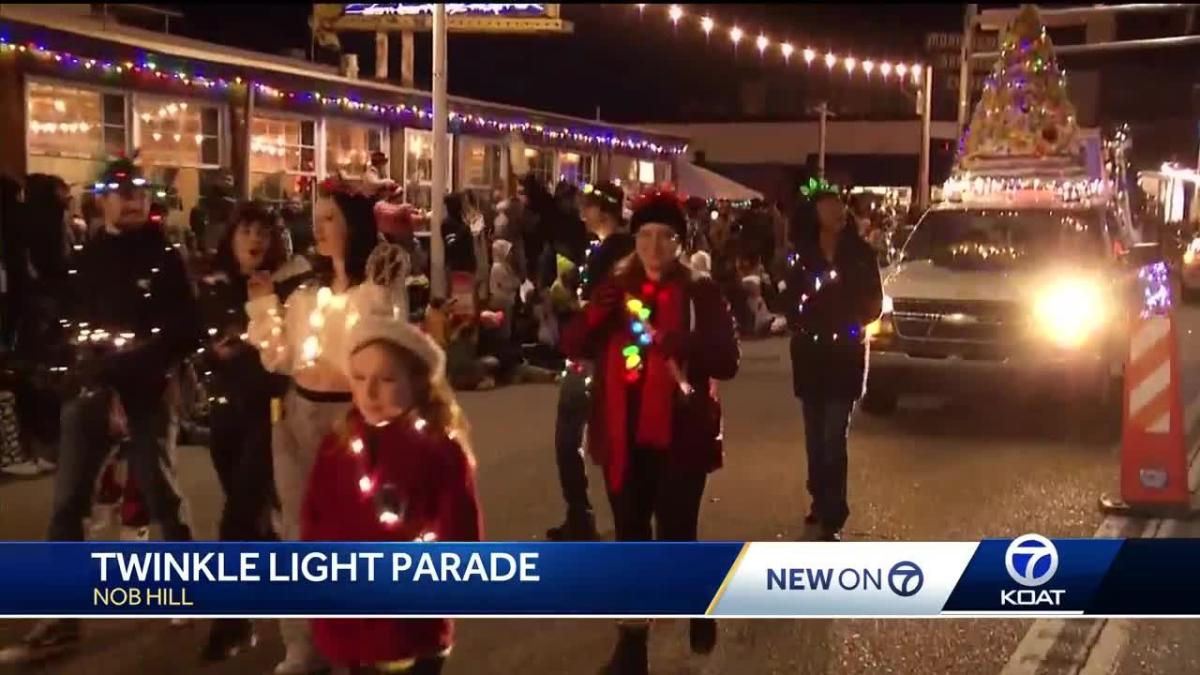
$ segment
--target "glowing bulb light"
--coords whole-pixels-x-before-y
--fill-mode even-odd
[[[794,47],[789,43],[786,42],[781,44],[780,48],[783,55],[785,61],[790,61],[790,58],[794,51]]]
[[[730,31],[729,35],[731,40],[735,46],[740,42],[744,35],[744,31],[735,25]]]
[[[869,60],[865,60],[862,64],[863,70],[868,76],[871,75],[875,65],[873,61]]]
[[[678,24],[678,22],[684,15],[683,9],[678,4],[672,4],[669,9],[668,14],[671,20],[674,24]]]
[[[898,76],[902,78],[906,75],[908,69],[905,64],[902,63],[897,65],[895,69]]]
[[[834,54],[830,53],[825,55],[825,63],[828,68],[833,68],[837,61],[837,58]]]
[[[711,32],[716,24],[711,17],[706,16],[701,18],[700,23],[702,29],[707,37]]]
[[[806,63],[810,65],[816,56],[816,52],[810,48],[803,49],[803,57]]]
[[[846,69],[848,73],[852,73],[854,70],[857,63],[856,59],[852,57],[846,57],[844,60],[844,64]]]
[[[913,79],[915,83],[921,83],[922,67],[920,64],[914,64],[911,69]]]
[[[761,55],[769,45],[769,39],[764,35],[760,34],[756,40],[756,45]]]
[[[369,476],[362,476],[359,481],[358,484],[360,491],[364,494],[368,494],[372,491],[374,486],[373,482]]]
[[[880,67],[880,71],[883,77],[886,78],[889,76],[892,70],[892,65],[888,62],[884,61]]]

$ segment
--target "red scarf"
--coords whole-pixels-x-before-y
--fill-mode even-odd
[[[639,446],[666,452],[671,447],[674,400],[679,385],[669,365],[670,361],[661,344],[678,344],[677,336],[684,328],[684,283],[679,277],[662,281],[654,291],[653,299],[634,294],[628,297],[638,297],[654,308],[648,322],[657,336],[654,344],[644,350],[644,363],[640,378],[641,400],[634,442]],[[627,317],[622,330],[614,331],[609,339],[605,362],[605,399],[608,453],[605,469],[612,491],[619,492],[622,487],[630,449],[627,427],[628,391],[626,361],[622,351],[636,339],[630,327],[631,322]]]

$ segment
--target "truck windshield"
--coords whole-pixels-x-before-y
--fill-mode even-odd
[[[979,210],[975,211],[933,211],[926,214],[908,241],[902,253],[902,261],[928,260],[939,266],[969,269],[1006,269],[1066,258],[1081,259],[1095,258],[1104,254],[1101,215],[1094,210]]]

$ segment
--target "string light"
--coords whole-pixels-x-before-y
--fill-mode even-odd
[[[384,104],[368,102],[345,96],[329,96],[319,91],[292,91],[280,89],[260,82],[244,80],[240,77],[228,79],[183,72],[168,73],[156,66],[148,55],[141,63],[117,63],[96,60],[63,51],[52,51],[34,43],[15,44],[0,36],[0,53],[15,53],[55,62],[66,68],[78,67],[101,76],[138,74],[167,82],[181,83],[192,88],[224,92],[232,87],[249,86],[258,95],[274,101],[335,107],[345,111],[382,117],[393,117],[430,123],[433,117],[432,108],[416,104]],[[452,125],[499,134],[515,132],[553,142],[569,142],[583,145],[643,152],[658,155],[679,155],[687,152],[687,144],[672,144],[631,136],[621,136],[609,131],[594,132],[524,120],[504,120],[451,109],[448,116]]]
[[[846,57],[844,60],[845,67],[848,73],[853,73],[855,67],[857,62],[855,58],[851,57]]]
[[[831,69],[841,61],[846,65],[848,72],[853,72],[858,62],[855,58],[846,62],[833,53],[826,53],[809,48],[802,51],[806,65],[810,64],[819,57],[823,59]],[[781,44],[781,53],[785,61],[790,63],[790,58],[796,49],[790,45],[785,46],[764,33],[759,35],[755,42],[762,56],[771,44]],[[669,5],[657,5],[653,8],[661,8],[666,11],[666,15],[677,27],[680,19],[687,15],[684,5],[673,4]],[[707,38],[720,24],[711,16],[706,14],[699,19],[698,25]],[[728,34],[736,52],[745,33],[740,27],[730,24],[725,24],[729,26]],[[640,15],[644,14],[647,4],[636,4]],[[870,75],[870,72],[864,69],[865,74]],[[873,64],[879,62],[872,59]]]
[[[864,60],[862,64],[863,69],[866,75],[870,76],[873,70],[875,65],[873,61],[869,60]]]
[[[629,317],[630,332],[634,341],[623,348],[622,355],[625,359],[626,377],[627,382],[634,382],[638,380],[645,366],[644,348],[649,346],[653,341],[654,332],[649,322],[652,312],[649,306],[640,298],[631,296],[626,299],[626,307]],[[643,286],[643,297],[653,298],[656,290],[654,284],[647,281]]]
[[[907,71],[906,64],[901,63],[896,66],[895,70],[897,74],[900,78],[904,77]]]
[[[880,69],[882,76],[886,79],[890,74],[892,70],[892,65],[886,61],[881,64]]]

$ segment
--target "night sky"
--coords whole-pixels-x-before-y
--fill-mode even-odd
[[[894,97],[894,101],[875,101],[883,117],[913,108],[893,87],[866,86],[861,92],[844,74],[830,82],[822,66],[810,77],[797,53],[788,67],[777,53],[761,60],[752,42],[761,30],[777,39],[790,39],[798,49],[808,46],[846,51],[855,56],[919,61],[926,30],[961,30],[961,5],[684,5],[691,14],[709,13],[721,26],[736,22],[746,33],[735,57],[727,35],[714,32],[708,45],[694,20],[674,33],[663,9],[648,8],[643,19],[633,5],[563,5],[563,17],[576,24],[573,35],[450,35],[450,93],[592,118],[598,105],[603,118],[614,121],[718,120],[739,117],[740,88],[750,81],[769,88],[771,98],[785,101],[764,116],[793,118],[803,115],[803,97]],[[308,48],[307,5],[178,5],[187,17],[171,30],[192,37],[277,53]],[[365,34],[342,34],[342,46],[358,53],[363,75],[373,74],[373,37]],[[430,70],[429,35],[418,35],[415,67],[418,87],[428,87]],[[392,75],[398,78],[399,39],[393,41]],[[321,61],[337,63],[336,52],[324,52]]]
[[[761,60],[752,41],[762,30],[775,39],[856,56],[912,62],[928,58],[924,51],[927,32],[960,32],[964,5],[900,4],[684,5],[689,17],[674,32],[663,5],[648,8],[642,18],[634,5],[604,4],[563,5],[563,16],[575,24],[575,32],[567,35],[450,35],[450,93],[593,119],[598,109],[603,119],[614,122],[684,122],[812,119],[812,105],[824,99],[844,119],[897,119],[916,116],[912,94],[836,70],[832,76],[822,65],[807,69],[798,55],[786,66],[777,50]],[[1093,123],[1108,128],[1125,121],[1134,125],[1135,155],[1147,150],[1147,162],[1173,156],[1194,157],[1200,93],[1192,90],[1200,80],[1200,49],[1194,47],[1059,57],[1069,73],[1100,72],[1100,98]],[[201,5],[174,5],[186,18],[172,23],[172,33],[271,53],[308,52],[308,4]],[[1178,35],[1184,30],[1184,16],[1179,12],[1122,16],[1117,37],[1121,40]],[[358,54],[363,77],[374,73],[372,35],[342,34],[343,47]],[[708,45],[695,17],[709,13],[720,26],[739,25],[746,33],[735,57],[726,32],[714,31]],[[416,85],[428,89],[430,74],[429,34],[417,35]],[[935,92],[935,118],[953,119],[954,92]],[[1082,28],[1051,29],[1051,36],[1059,45],[1081,42]],[[393,41],[391,74],[399,77],[399,37]],[[337,52],[318,52],[321,62],[337,64]],[[981,7],[1014,7],[1014,3],[983,3]]]

